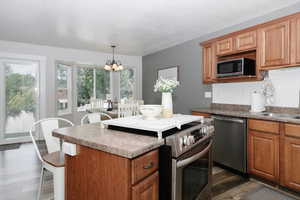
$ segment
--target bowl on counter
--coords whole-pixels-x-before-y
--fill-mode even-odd
[[[154,120],[160,117],[161,115],[162,109],[162,105],[140,105],[140,112],[141,112],[144,119],[149,120]]]

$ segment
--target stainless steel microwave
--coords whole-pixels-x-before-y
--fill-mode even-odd
[[[223,61],[217,63],[217,71],[216,76],[219,77],[237,76],[246,75],[255,75],[256,71],[256,64],[255,60],[247,58],[237,58],[239,59],[235,59]]]

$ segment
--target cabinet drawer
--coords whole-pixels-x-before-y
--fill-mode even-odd
[[[139,157],[133,160],[131,164],[132,164],[131,169],[132,167],[132,184],[134,184],[138,182],[144,178],[151,174],[158,169],[158,150],[155,150]]]
[[[209,117],[212,115],[208,113],[196,112],[195,113],[193,110],[192,115],[199,116]]]
[[[248,125],[249,129],[259,131],[270,133],[277,134],[279,134],[279,124],[280,123],[271,121],[257,120],[248,120]]]
[[[290,124],[286,123],[284,126],[284,131],[286,136],[289,136],[296,137],[300,138],[300,125],[296,124]]]
[[[159,174],[160,173],[156,172],[154,174],[148,177],[144,180],[133,187],[132,188],[132,200],[158,200],[159,198]]]

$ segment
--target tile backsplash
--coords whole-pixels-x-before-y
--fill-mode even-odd
[[[290,107],[299,107],[300,78],[300,67],[292,67],[294,68],[289,68],[274,70],[269,71],[269,76],[275,88],[275,103],[271,106]],[[212,84],[212,91],[213,92],[212,99],[212,103],[228,104],[232,104],[251,105],[251,93],[256,90],[260,90],[262,86],[262,81],[257,82],[248,82],[232,83]]]

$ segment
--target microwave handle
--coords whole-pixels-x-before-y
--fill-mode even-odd
[[[179,161],[176,163],[176,167],[179,168],[184,167],[197,160],[206,154],[210,149],[212,145],[212,142],[214,141],[210,140],[210,142],[208,146],[202,151],[184,160]]]

